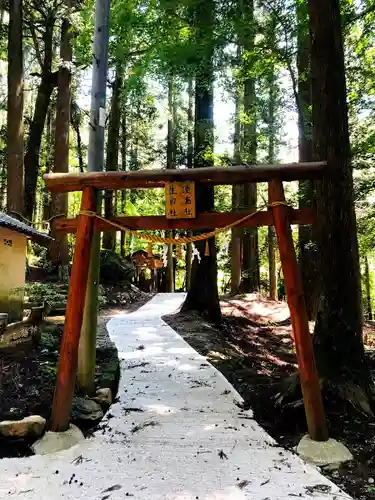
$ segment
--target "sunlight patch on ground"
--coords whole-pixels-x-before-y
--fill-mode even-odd
[[[231,358],[231,356],[223,354],[223,353],[216,351],[209,351],[208,356],[208,358],[213,359],[218,359],[227,360]]]
[[[149,411],[156,413],[158,415],[164,415],[172,413],[175,413],[179,411],[178,409],[173,407],[160,404],[150,404],[152,405],[147,405],[145,408]]]
[[[163,352],[163,348],[159,347],[152,346],[141,350],[133,351],[119,351],[119,357],[124,360],[137,359],[141,359],[145,357],[149,357],[164,353]]]
[[[172,354],[194,354],[195,356],[196,352],[196,351],[190,347],[173,347],[175,348],[170,348],[166,351]]]

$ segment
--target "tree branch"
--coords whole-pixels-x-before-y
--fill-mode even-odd
[[[367,8],[361,12],[348,19],[345,20],[343,24],[344,26],[345,27],[365,17],[369,14],[375,11],[375,3],[372,5],[371,5]]]
[[[302,110],[299,93],[298,92],[298,79],[295,73],[292,62],[288,56],[289,42],[288,34],[289,36],[288,28],[279,12],[276,10],[268,0],[263,1],[263,7],[268,8],[269,12],[274,15],[276,19],[280,25],[283,31],[284,37],[285,51],[281,50],[276,46],[270,49],[277,54],[278,54],[285,63],[291,79],[292,84],[292,88],[298,115],[302,120]]]
[[[41,69],[41,72],[43,69],[43,61],[37,36],[35,30],[35,29],[32,23],[30,23],[29,26],[31,33],[34,46],[36,54],[37,59]]]

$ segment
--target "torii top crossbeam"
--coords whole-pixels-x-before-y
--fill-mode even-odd
[[[267,182],[276,178],[283,181],[289,181],[313,179],[322,177],[327,162],[310,162],[308,163],[294,163],[270,165],[259,165],[253,166],[245,165],[226,168],[220,167],[212,167],[192,169],[155,169],[126,172],[96,172],[73,174],[46,174],[44,178],[47,188],[53,192],[67,192],[80,191],[85,187],[90,187],[100,190],[115,190],[141,188],[163,188],[166,182],[193,181],[200,183],[214,185],[228,185],[261,182]]]

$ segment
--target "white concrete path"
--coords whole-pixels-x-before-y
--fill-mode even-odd
[[[175,311],[184,298],[182,294],[159,294],[143,307],[130,315],[116,316],[108,324],[109,331],[118,348],[121,361],[121,376],[119,398],[94,436],[81,444],[58,454],[20,459],[5,459],[0,461],[0,499],[52,500],[57,499],[117,500],[126,498],[159,500],[291,500],[295,498],[314,500],[340,500],[349,498],[313,468],[307,465],[295,455],[277,446],[267,433],[253,420],[251,412],[243,412],[233,403],[242,399],[222,375],[161,320],[161,315]]]

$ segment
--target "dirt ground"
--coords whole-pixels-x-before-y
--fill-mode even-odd
[[[221,371],[245,399],[245,404],[253,409],[257,421],[284,447],[293,449],[306,431],[306,427],[303,406],[279,409],[275,408],[273,396],[275,392],[275,383],[280,383],[298,368],[293,347],[291,327],[288,308],[285,302],[274,302],[260,296],[253,294],[220,301],[224,317],[223,327],[219,330],[192,313],[167,316],[163,318],[171,326],[191,345]],[[375,423],[355,412],[353,408],[325,402],[330,436],[346,444],[356,459],[337,470],[322,470],[324,474],[358,500],[368,500],[375,499]],[[366,349],[370,365],[375,374],[375,327],[369,324],[365,327]]]

